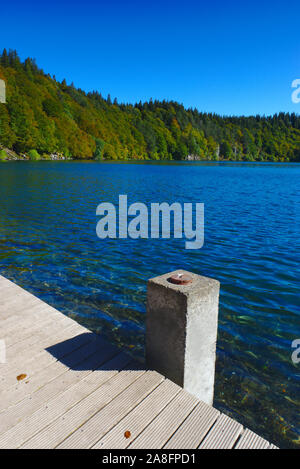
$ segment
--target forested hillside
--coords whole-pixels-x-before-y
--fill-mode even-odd
[[[7,104],[0,104],[0,145],[14,151],[18,154],[45,155],[53,153],[62,153],[65,157],[107,159],[186,159],[190,154],[197,158],[215,160],[219,159],[261,161],[300,161],[300,115],[279,113],[271,117],[223,117],[213,114],[202,113],[195,109],[186,109],[176,102],[158,101],[141,102],[134,105],[119,103],[108,96],[104,98],[99,91],[86,93],[63,80],[61,83],[39,68],[33,60],[28,58],[22,63],[15,51],[4,51],[0,57],[0,78],[5,79],[7,90]]]

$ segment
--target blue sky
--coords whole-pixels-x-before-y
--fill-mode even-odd
[[[300,113],[300,104],[293,104],[291,82],[300,77],[300,1],[266,0],[239,1],[165,0],[83,1],[53,0],[49,2],[17,1],[1,3],[0,48],[17,49],[22,59],[28,56],[35,57],[39,66],[60,80],[64,79],[87,91],[97,89],[104,95],[110,94],[122,102],[134,102],[151,98],[176,100],[188,107],[196,107],[202,111],[214,112],[224,115],[270,114],[281,111]]]

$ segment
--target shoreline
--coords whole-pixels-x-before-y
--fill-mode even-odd
[[[27,154],[19,154],[7,148],[0,146],[0,153],[3,151],[6,153],[6,157],[2,159],[0,154],[0,163],[4,163],[14,161],[32,162],[49,161],[58,161],[63,162],[70,161],[93,162],[102,163],[106,162],[125,163],[141,163],[150,162],[154,164],[157,163],[185,163],[189,164],[202,163],[218,163],[253,164],[295,164],[300,163],[300,161],[280,160],[276,161],[266,160],[244,160],[222,159],[212,159],[188,158],[180,160],[172,159],[173,160],[161,159],[120,159],[122,160],[114,159],[98,159],[90,158],[66,157],[61,153],[55,153],[38,155],[38,158],[32,158]]]
[[[121,163],[128,164],[126,163],[139,164],[147,163],[156,164],[180,164],[184,163],[188,165],[196,165],[200,163],[223,164],[227,163],[239,165],[245,165],[249,164],[262,165],[260,164],[269,165],[296,165],[300,163],[299,161],[268,161],[236,160],[211,160],[207,159],[195,160],[152,160],[146,159],[136,160],[132,159],[124,160],[119,160],[109,159],[97,160],[90,158],[82,159],[84,158],[48,158],[42,157],[37,160],[30,159],[29,157],[18,157],[16,158],[10,158],[3,160],[0,159],[0,163],[21,162],[64,162],[99,163]]]

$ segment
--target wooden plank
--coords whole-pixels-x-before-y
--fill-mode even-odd
[[[163,376],[154,371],[147,371],[141,378],[137,380],[114,399],[111,403],[106,405],[102,410],[88,420],[82,427],[77,430],[68,438],[56,447],[61,449],[74,448],[90,448],[94,444],[126,415],[136,406],[155,388],[163,381]]]
[[[140,365],[81,326],[12,282],[0,276],[0,338],[6,340],[8,361],[0,367],[0,448],[51,448],[151,448],[155,449],[222,448],[264,448],[272,449],[276,447],[249,430],[244,431],[241,425],[213,408],[202,403],[156,372],[141,370]],[[28,376],[25,381],[16,382],[16,375],[25,372]],[[131,433],[129,438],[124,437],[125,430]]]
[[[44,317],[34,321],[32,318],[28,318],[24,321],[23,325],[18,325],[15,327],[15,331],[13,331],[9,334],[4,334],[3,338],[6,343],[7,350],[14,345],[21,342],[25,344],[26,339],[39,338],[49,337],[47,327],[55,327],[57,331],[59,327],[60,320],[55,320],[50,316],[48,317]]]
[[[26,300],[35,298],[36,301],[41,301],[36,297],[31,294],[27,291],[16,287],[17,286],[13,286],[10,288],[5,288],[0,296],[0,308],[2,308],[6,306],[11,304],[11,302],[18,301],[22,298],[25,302]]]
[[[73,432],[87,421],[91,417],[100,410],[144,373],[143,371],[127,371],[121,371],[103,384],[102,386],[82,400],[42,431],[22,445],[21,448],[53,448],[57,446]]]
[[[235,449],[268,449],[270,445],[268,441],[267,441],[248,429],[246,429],[237,443],[235,447]]]
[[[18,317],[23,317],[32,311],[38,309],[45,308],[45,302],[44,304],[40,302],[29,302],[29,304],[22,304],[21,302],[16,305],[18,306],[14,305],[10,308],[0,308],[0,315],[1,321],[7,319],[13,315],[20,316]]]
[[[52,318],[53,321],[58,321],[67,316],[63,315],[56,310],[55,310],[44,303],[40,303],[33,307],[23,311],[24,314],[20,315],[13,314],[8,317],[9,318],[3,319],[0,316],[0,334],[7,336],[17,332],[25,327],[31,326],[31,327],[35,326],[35,323],[41,320]],[[73,320],[69,319],[70,323]]]
[[[24,419],[18,424],[0,436],[0,448],[17,448],[40,432],[50,424],[97,389],[104,383],[114,376],[129,363],[130,357],[122,352],[103,364],[94,371],[92,371],[58,396],[55,396],[31,415]]]
[[[55,340],[53,343],[53,338],[57,337],[58,347],[60,340],[66,341],[67,338],[74,340],[79,336],[77,327],[74,325],[61,330],[62,334],[58,336],[54,335],[40,340],[40,342],[35,343],[30,347],[25,347],[24,351],[22,347],[18,350],[14,347],[8,348],[6,352],[6,363],[1,366],[0,387],[1,391],[7,389],[12,383],[12,379],[15,384],[15,378],[18,374],[23,373],[28,374],[23,366],[23,358],[25,363],[32,358],[36,357],[38,353],[42,350],[46,349],[55,344]],[[16,371],[20,369],[20,373]]]
[[[13,372],[15,368],[32,359],[36,359],[37,355],[42,352],[49,355],[52,349],[50,348],[57,346],[56,354],[59,346],[63,347],[64,343],[68,344],[67,340],[71,341],[71,339],[75,341],[77,337],[83,337],[89,333],[82,333],[82,329],[78,329],[77,324],[68,325],[64,324],[58,324],[58,328],[51,324],[47,329],[48,335],[46,335],[38,341],[33,343],[31,342],[30,337],[22,344],[25,348],[15,346],[11,347],[8,347],[6,351],[7,361],[3,369],[6,380],[9,376],[9,372]],[[32,346],[28,346],[29,343]]]
[[[90,343],[92,334],[85,334],[74,337],[74,332],[73,328],[70,328],[69,333],[70,340],[66,340],[66,335],[62,335],[61,338],[64,338],[67,345],[59,349],[59,344],[54,347],[58,347],[55,353],[56,357],[45,351],[44,352],[48,359],[41,368],[41,361],[33,359],[29,364],[28,367],[18,364],[19,368],[16,366],[12,371],[12,375],[9,374],[10,380],[5,379],[6,388],[0,392],[0,397],[1,401],[0,406],[5,408],[4,403],[9,400],[11,403],[13,400],[13,396],[17,397],[20,393],[24,399],[24,393],[28,394],[34,391],[35,388],[41,388],[44,382],[42,377],[45,376],[49,380],[53,370],[63,367],[64,370],[69,368],[65,362],[65,364],[58,362],[57,366],[57,358],[58,358],[70,361],[70,359],[74,360],[75,352]],[[25,381],[17,381],[16,377],[19,371],[28,375]],[[39,373],[35,373],[35,371],[39,371]],[[3,384],[1,388],[5,388]],[[13,379],[13,384],[10,383]]]
[[[192,411],[199,401],[196,398],[183,390],[181,390],[170,403],[150,424],[133,442],[128,448],[139,449],[158,449],[162,448],[177,429]]]
[[[12,315],[5,319],[1,319],[1,315],[0,318],[0,334],[1,336],[4,331],[6,333],[13,329],[14,331],[19,321],[21,325],[24,320],[24,318],[17,315]]]
[[[59,334],[53,334],[49,337],[32,346],[32,347],[18,353],[12,353],[11,348],[7,354],[7,363],[2,365],[1,366],[0,388],[1,392],[7,390],[16,383],[16,376],[22,373],[25,373],[29,376],[43,368],[45,363],[50,364],[66,355],[69,350],[71,351],[77,347],[79,347],[87,341],[86,334],[78,333],[78,329],[75,325],[60,330]],[[58,344],[56,346],[55,357],[46,349],[55,344]],[[69,339],[72,339],[72,344],[64,345]],[[45,358],[45,362],[39,359],[44,356]]]
[[[24,329],[28,330],[28,328],[35,328],[43,321],[48,320],[52,320],[54,324],[59,321],[63,321],[67,324],[78,324],[76,322],[49,306],[44,303],[40,303],[26,310],[24,308],[23,313],[25,313],[21,316],[14,315],[16,319],[15,320],[14,325],[9,325],[9,327],[1,327],[4,322],[1,318],[0,321],[0,330],[2,334],[4,333],[6,337],[12,335],[18,337],[18,335],[22,334]],[[10,320],[11,316],[6,320],[6,321]],[[42,325],[41,328],[42,331]]]
[[[0,288],[2,288],[2,286],[9,286],[7,285],[11,284],[15,285],[16,284],[10,281],[5,277],[1,275],[0,276]]]
[[[52,316],[50,311],[49,316],[44,316],[46,317],[41,319],[36,318],[32,319],[33,324],[37,324],[31,328],[27,328],[23,333],[22,329],[16,332],[16,341],[11,344],[8,344],[7,349],[9,351],[11,350],[14,357],[20,350],[23,356],[25,348],[31,347],[35,344],[37,344],[42,340],[46,339],[50,341],[52,336],[57,333],[67,329],[68,327],[72,326],[73,328],[77,327],[77,332],[87,332],[87,330],[82,327],[76,322],[71,320],[67,317],[63,315],[58,319]],[[4,340],[5,340],[5,335],[3,336]]]
[[[27,291],[13,283],[4,278],[0,276],[0,321],[6,318],[8,318],[13,314],[22,316],[26,313],[31,311],[31,309],[35,308],[42,305],[47,307],[57,314],[62,314],[55,309]]]
[[[6,301],[5,304],[0,305],[0,315],[3,320],[8,317],[12,314],[23,314],[24,310],[41,304],[41,300],[37,299],[36,297],[30,296],[26,297],[22,294],[13,297],[10,301]]]
[[[239,436],[242,433],[243,429],[242,425],[232,419],[224,414],[221,414],[199,447],[201,449],[232,449]]]
[[[93,447],[93,449],[125,449],[151,422],[168,404],[179,392],[181,388],[169,380],[165,380],[136,407],[124,418],[117,424],[102,438]],[[126,431],[130,431],[130,436],[126,437],[124,435]]]
[[[7,410],[0,413],[0,432],[7,429],[7,425],[12,424],[14,416],[22,417],[27,409],[25,398],[29,396],[29,410],[32,410],[34,405],[42,405],[44,399],[49,399],[53,391],[57,394],[78,379],[79,375],[83,375],[85,371],[90,371],[91,363],[85,363],[86,359],[95,354],[96,354],[96,366],[101,360],[101,354],[104,348],[104,355],[109,348],[100,341],[96,341],[90,340],[88,343],[73,351],[67,355],[67,364],[60,362],[56,362],[31,377],[26,384],[26,380],[19,382],[14,392],[7,393]],[[68,369],[73,366],[75,369]]]
[[[53,321],[58,321],[62,319],[68,317],[62,314],[43,303],[34,306],[26,310],[24,308],[22,315],[18,315],[13,313],[6,319],[2,319],[0,316],[0,334],[7,337],[13,334],[17,334],[23,327],[27,327],[29,323],[33,326],[35,326],[36,322],[47,319],[52,318]],[[73,321],[69,317],[69,322]]]
[[[67,317],[57,312],[54,314],[52,310],[48,305],[41,303],[29,308],[28,310],[23,310],[24,312],[23,316],[13,315],[17,317],[14,324],[15,327],[11,326],[6,328],[2,327],[3,319],[0,320],[0,329],[6,336],[11,335],[13,331],[16,335],[21,333],[23,328],[33,327],[37,327],[38,322],[52,319],[54,321],[58,321],[63,319]]]
[[[37,321],[41,320],[45,320],[46,316],[42,315],[39,317],[37,316],[28,318],[27,316],[20,316],[14,315],[4,320],[0,320],[0,336],[4,339],[12,338],[17,333],[21,330],[25,330],[34,325]]]
[[[42,341],[46,340],[50,346],[51,342],[51,336],[53,332],[58,329],[55,328],[55,324],[48,324],[44,330],[37,333],[32,336],[27,337],[23,340],[21,340],[17,343],[12,345],[12,346],[7,348],[7,361],[11,357],[15,357],[19,354],[22,356],[27,349],[30,349],[29,354],[33,346],[35,345],[39,346]],[[61,322],[60,326],[63,327],[64,325],[68,327],[73,327],[74,331],[76,327],[77,332],[85,332],[79,325],[73,324],[69,324],[67,320],[66,322]],[[61,320],[64,321],[65,318]]]
[[[164,447],[164,449],[195,449],[197,448],[219,416],[220,412],[208,405],[200,401],[199,404],[195,407],[191,413],[170,439]]]

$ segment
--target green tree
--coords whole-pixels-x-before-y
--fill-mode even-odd
[[[36,161],[40,160],[40,156],[38,152],[36,151],[38,150],[32,149],[30,151],[29,149],[28,155],[30,160]]]
[[[217,159],[284,161],[300,161],[300,116],[296,114],[281,113],[266,117],[256,116],[240,116],[222,117],[215,114],[199,112],[196,108],[185,109],[183,105],[173,101],[151,99],[147,102],[140,102],[136,105],[119,103],[114,99],[113,106],[110,95],[105,100],[99,91],[86,93],[72,84],[68,86],[65,80],[61,83],[39,69],[34,59],[28,58],[21,62],[15,50],[4,50],[0,57],[0,79],[6,80],[7,104],[0,107],[0,145],[12,149],[18,153],[23,153],[35,148],[40,155],[59,151],[68,157],[78,158],[137,159],[185,159],[188,154],[194,154],[201,158]]]
[[[5,161],[8,157],[8,156],[5,150],[1,149],[3,150],[0,150],[0,161]]]
[[[223,141],[220,147],[220,151],[221,155],[224,159],[229,159],[227,160],[233,159],[233,151],[231,146],[229,142],[227,141]]]
[[[105,143],[102,139],[98,138],[96,138],[95,143],[96,143],[96,147],[95,151],[93,155],[95,160],[99,160],[98,161],[103,159],[103,152],[105,144]]]

